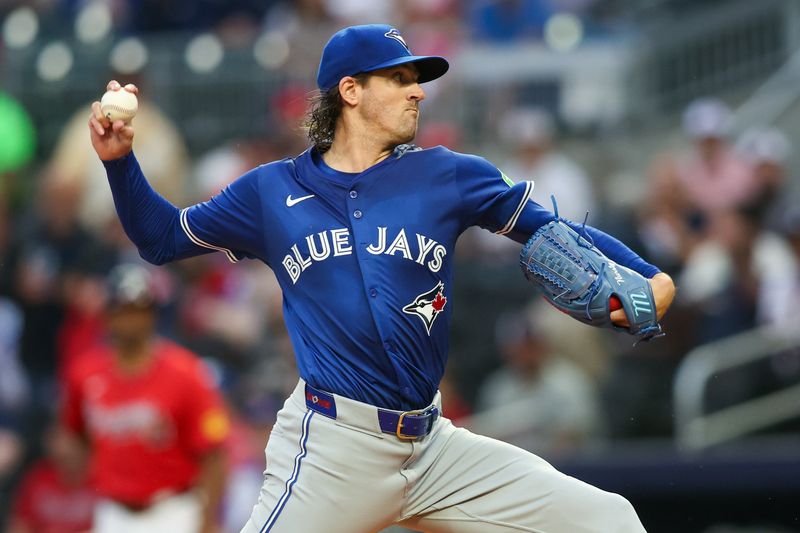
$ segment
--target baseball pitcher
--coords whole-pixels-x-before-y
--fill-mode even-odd
[[[455,303],[452,295],[454,246],[460,234],[474,224],[525,244],[521,262],[526,276],[555,304],[593,324],[624,327],[641,339],[659,334],[658,321],[673,300],[672,280],[615,239],[591,227],[572,224],[530,200],[533,182],[514,183],[487,160],[439,147],[424,149],[412,145],[425,95],[422,84],[444,75],[449,63],[442,57],[413,55],[399,30],[383,24],[348,27],[332,36],[323,51],[317,75],[319,93],[308,118],[310,147],[300,155],[262,165],[248,172],[209,201],[179,210],[150,188],[132,150],[134,126],[105,119],[96,101],[88,123],[94,148],[105,165],[119,218],[143,257],[156,265],[218,250],[234,262],[255,258],[273,269],[282,288],[284,317],[302,378],[280,412],[266,448],[267,464],[263,486],[243,533],[285,532],[368,533],[396,523],[427,532],[635,533],[645,531],[629,501],[564,475],[531,453],[453,426],[442,411],[438,387],[447,359],[449,323]],[[136,92],[136,87],[110,82],[108,89]],[[618,298],[623,307],[610,313],[611,297]],[[625,282],[637,290],[621,290]]]

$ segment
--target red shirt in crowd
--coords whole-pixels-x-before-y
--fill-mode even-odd
[[[35,464],[24,477],[19,487],[12,511],[11,524],[19,526],[25,530],[40,533],[74,533],[85,532],[91,530],[92,516],[96,496],[87,478],[80,481],[69,483],[49,460],[44,459]]]
[[[161,340],[155,346],[155,356],[147,367],[134,374],[120,370],[109,347],[101,346],[80,357],[68,370],[63,415],[65,426],[75,432],[87,435],[92,449],[92,471],[97,491],[101,496],[130,505],[145,506],[153,502],[154,498],[169,492],[183,492],[195,484],[202,456],[222,444],[228,433],[230,424],[219,393],[213,386],[207,369],[201,361],[188,351],[169,341]]]

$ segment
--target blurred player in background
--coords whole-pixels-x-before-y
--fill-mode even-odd
[[[36,462],[23,478],[19,487],[12,511],[7,533],[82,533],[90,530],[96,498],[88,473],[87,448],[72,435],[54,424],[44,435],[44,445],[46,457]]]
[[[149,273],[143,266],[119,265],[109,274],[107,318],[110,343],[84,354],[68,370],[62,422],[71,431],[86,438],[91,450],[92,471],[99,500],[94,513],[94,531],[101,533],[194,533],[215,531],[217,508],[224,485],[224,467],[221,446],[228,433],[229,422],[220,397],[201,361],[188,351],[156,336],[157,303]]]

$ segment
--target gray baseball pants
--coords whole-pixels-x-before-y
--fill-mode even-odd
[[[380,431],[376,407],[335,395],[337,419],[330,418],[306,407],[305,385],[302,379],[279,413],[266,448],[267,468],[259,499],[241,533],[373,533],[393,524],[431,533],[491,533],[510,532],[551,533],[639,533],[646,532],[631,504],[620,495],[607,492],[561,473],[536,455],[508,444],[455,427],[447,418],[440,417],[429,435],[411,442]]]

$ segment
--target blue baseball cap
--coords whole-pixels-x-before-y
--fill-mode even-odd
[[[320,62],[317,77],[317,85],[324,93],[338,85],[339,81],[344,77],[409,63],[414,63],[419,73],[419,84],[438,78],[447,72],[449,65],[445,58],[437,56],[414,56],[398,30],[388,25],[380,24],[370,24],[344,28],[333,35],[324,48]]]

